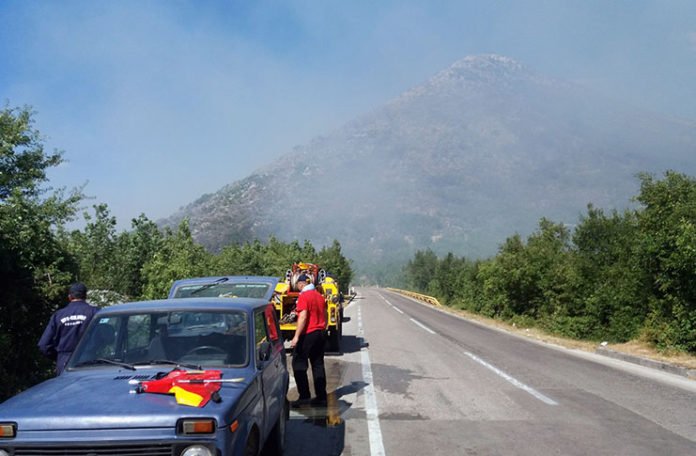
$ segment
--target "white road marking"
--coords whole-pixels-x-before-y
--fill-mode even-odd
[[[373,382],[373,378],[368,350],[364,343],[364,333],[362,323],[361,308],[359,305],[358,310],[358,334],[361,346],[361,359],[363,379],[366,385],[364,389],[365,395],[365,407],[368,429],[370,448],[370,454],[373,456],[384,456],[385,452],[383,442],[375,392]]]
[[[557,402],[532,388],[492,365],[475,355],[465,351],[464,353],[473,360],[492,371],[518,388],[522,389],[536,398],[549,405],[558,405]]]
[[[306,419],[305,415],[294,409],[289,410],[289,419]],[[289,379],[289,386],[288,391],[296,389],[296,384],[293,372],[290,372]],[[292,361],[292,355],[290,355],[290,359],[287,360],[289,365]],[[287,367],[290,369],[290,366]]]
[[[289,390],[295,389],[296,388],[296,384],[295,380],[294,375],[291,374],[289,377]]]
[[[411,321],[428,332],[432,334],[436,334],[436,332],[431,329],[418,321],[412,318],[410,318]]]
[[[466,351],[463,353],[483,366],[489,369],[515,386],[527,392],[548,405],[558,405],[557,402],[537,391],[531,387],[523,383],[501,370],[480,358],[472,353]],[[413,322],[434,334],[436,333],[417,321],[411,318]],[[445,313],[451,316],[453,315],[449,313],[435,308],[433,309]],[[456,317],[468,321],[467,319],[454,315]],[[383,296],[381,297],[388,303],[390,303]],[[484,325],[479,325],[483,327],[488,327]],[[474,322],[472,323],[476,324],[478,323]]]
[[[380,293],[380,297],[390,306],[399,313],[404,314],[404,313],[401,309],[394,305],[390,302],[383,296]]]

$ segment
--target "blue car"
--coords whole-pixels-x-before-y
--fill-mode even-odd
[[[287,393],[289,381],[284,349],[274,309],[269,302],[277,279],[264,278],[268,291],[260,298],[195,297],[128,303],[102,309],[93,319],[63,373],[0,404],[0,456],[40,456],[51,455],[208,456],[257,455],[264,447],[271,454],[282,454],[288,413]],[[201,402],[190,402],[193,380],[167,392],[146,387],[160,384],[175,375],[190,378],[217,372],[218,380],[204,381],[215,391]]]
[[[273,294],[274,286],[269,291],[269,286],[272,282],[277,284],[279,279],[275,277],[257,276],[216,276],[212,277],[189,278],[178,280],[173,283],[170,289],[168,298],[200,297],[254,298],[264,298]]]

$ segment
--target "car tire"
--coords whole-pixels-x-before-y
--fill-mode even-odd
[[[285,449],[287,422],[289,415],[289,403],[286,398],[283,401],[283,408],[279,417],[269,436],[268,440],[264,447],[263,455],[267,456],[282,455]]]
[[[249,435],[247,439],[246,448],[245,446],[244,456],[258,456],[259,452],[259,436],[257,431],[254,428]]]
[[[338,328],[332,328],[328,334],[328,352],[340,352],[340,339],[341,335]]]

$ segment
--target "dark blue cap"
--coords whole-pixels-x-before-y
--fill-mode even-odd
[[[71,285],[69,289],[69,294],[74,298],[79,298],[83,299],[86,298],[87,292],[87,287],[82,283],[77,282]]]
[[[298,282],[307,282],[309,281],[309,277],[305,274],[301,274],[298,278]]]

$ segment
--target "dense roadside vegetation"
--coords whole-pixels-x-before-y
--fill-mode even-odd
[[[447,305],[522,324],[534,325],[558,334],[581,339],[621,342],[641,337],[659,348],[696,353],[696,179],[671,171],[660,178],[641,174],[637,210],[607,213],[590,205],[574,228],[542,218],[536,231],[525,239],[516,234],[506,240],[492,259],[473,261],[450,253],[441,259],[430,250],[418,251],[404,269],[401,286],[436,296]],[[175,229],[161,229],[144,215],[132,220],[130,230],[117,232],[117,222],[105,204],[96,204],[81,214],[85,200],[82,190],[49,189],[46,171],[64,162],[61,152],[46,152],[39,132],[34,127],[29,108],[0,108],[0,331],[0,401],[50,375],[50,364],[40,356],[35,345],[51,313],[66,302],[67,285],[76,280],[84,281],[92,291],[89,299],[96,303],[164,297],[172,281],[184,277],[225,274],[280,275],[296,260],[320,263],[347,288],[353,273],[338,241],[317,251],[309,241],[284,243],[276,239],[227,246],[217,253],[210,253],[194,241],[186,220]],[[81,215],[85,221],[82,229],[72,230],[66,226]]]
[[[447,305],[520,324],[531,325],[567,337],[597,341],[623,342],[639,338],[663,350],[675,350],[696,353],[696,179],[670,170],[661,179],[645,174],[640,176],[640,191],[635,199],[641,206],[633,211],[607,213],[590,205],[573,230],[564,225],[542,218],[537,230],[526,239],[514,234],[502,244],[494,257],[483,261],[473,261],[450,254],[440,258],[430,250],[417,252],[404,269],[403,286],[434,296]]]
[[[47,170],[64,162],[61,152],[46,153],[40,133],[33,126],[32,113],[28,108],[5,108],[0,110],[0,281],[0,379],[0,401],[51,375],[50,363],[39,354],[36,344],[52,312],[66,304],[68,286],[72,281],[81,280],[90,288],[89,301],[98,304],[127,300],[164,298],[173,280],[187,277],[230,274],[281,276],[296,260],[319,264],[334,276],[345,290],[352,278],[350,263],[343,255],[338,241],[317,251],[309,241],[285,243],[273,238],[264,243],[257,241],[241,245],[229,245],[217,254],[210,253],[194,241],[186,220],[175,229],[161,229],[144,215],[132,220],[130,231],[117,232],[117,222],[105,204],[97,204],[82,215],[85,220],[84,229],[68,230],[68,223],[78,217],[85,199],[82,190],[53,190],[48,187]]]

